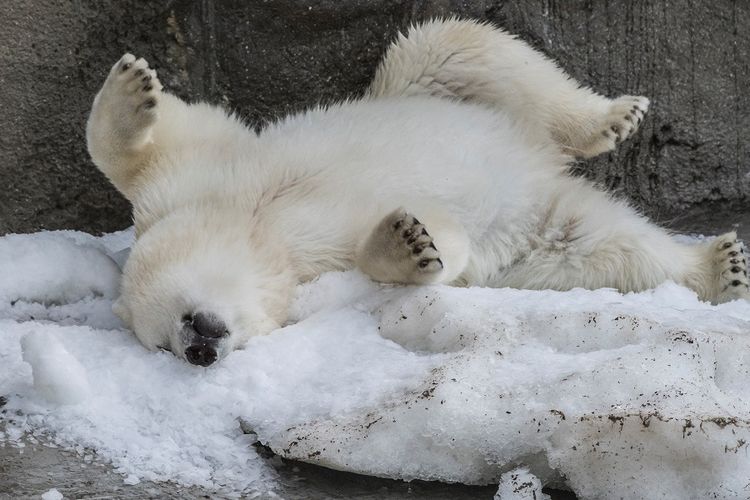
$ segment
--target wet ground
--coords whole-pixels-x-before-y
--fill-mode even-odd
[[[124,484],[122,475],[114,472],[110,466],[94,461],[86,461],[76,453],[27,442],[25,448],[0,447],[0,500],[38,498],[53,487],[67,498],[98,499],[182,499],[231,498],[198,488],[185,488],[172,483],[141,482],[135,485]],[[408,483],[401,481],[382,479],[335,471],[311,465],[286,461],[273,457],[267,459],[279,474],[279,483],[275,493],[247,498],[281,498],[289,500],[312,500],[335,499],[360,500],[491,500],[497,489],[496,485],[481,487],[416,481]],[[572,500],[576,497],[566,492],[552,491],[554,500]]]
[[[223,498],[215,493],[197,488],[184,488],[172,483],[142,482],[136,485],[123,484],[123,476],[117,473],[108,465],[93,460],[87,461],[75,453],[28,442],[24,448],[0,447],[0,499],[38,498],[50,489],[55,488],[69,498],[102,499],[188,499]],[[410,483],[369,477],[329,470],[315,466],[282,460],[277,457],[268,457],[269,463],[278,471],[279,481],[278,496],[265,495],[255,498],[282,498],[292,500],[345,499],[358,500],[457,500],[492,499],[497,487],[493,485],[481,487],[415,481]],[[660,224],[680,232],[711,235],[736,229],[741,238],[750,241],[750,212],[738,206],[732,209],[716,206],[659,220]],[[554,500],[570,500],[576,498],[572,494],[560,491],[550,491]]]

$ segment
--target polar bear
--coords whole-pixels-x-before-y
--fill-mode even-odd
[[[359,268],[375,280],[394,283],[556,289],[614,287],[624,292],[645,290],[669,279],[694,289],[702,299],[717,302],[750,298],[744,250],[735,233],[727,233],[704,245],[683,245],[619,200],[567,171],[572,159],[607,152],[636,132],[650,104],[646,97],[623,96],[611,100],[577,84],[554,63],[518,39],[486,23],[455,19],[431,21],[411,28],[389,47],[364,97],[309,110],[269,125],[257,135],[235,116],[205,103],[188,104],[165,92],[145,60],[126,54],[115,64],[95,100],[87,125],[88,148],[95,163],[132,203],[137,239],[124,269],[121,296],[114,308],[148,349],[166,349],[193,364],[207,367],[252,337],[268,333],[284,324],[294,286],[327,271]]]

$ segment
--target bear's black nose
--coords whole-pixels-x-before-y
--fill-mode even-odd
[[[203,337],[208,338],[216,339],[228,336],[229,332],[225,323],[214,314],[201,312],[197,312],[190,316],[186,319],[197,334]]]
[[[185,351],[186,359],[192,364],[202,366],[209,366],[217,360],[217,351],[212,347],[207,345],[197,344],[188,347]]]

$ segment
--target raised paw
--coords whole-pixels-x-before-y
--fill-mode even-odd
[[[599,125],[589,145],[583,152],[583,157],[591,157],[606,152],[614,150],[618,144],[633,136],[640,126],[649,108],[650,102],[648,98],[640,96],[622,96],[610,101],[609,105],[602,117]]]
[[[730,232],[718,237],[712,242],[710,250],[713,255],[713,268],[716,281],[717,299],[719,303],[737,299],[743,299],[750,300],[750,285],[747,272],[747,257],[744,243],[738,240],[735,232]]]
[[[128,111],[146,116],[154,115],[159,99],[162,87],[157,77],[156,71],[150,68],[147,61],[142,58],[137,58],[131,54],[125,54],[113,67],[105,85],[111,90],[113,98],[119,98],[123,100],[124,108]]]
[[[625,140],[634,134],[638,129],[649,107],[650,100],[646,97],[632,96],[623,96],[612,101],[608,116],[606,117],[602,135],[613,142],[613,147],[616,144]]]
[[[88,126],[92,137],[111,138],[114,145],[135,151],[149,141],[151,128],[158,118],[158,107],[162,89],[155,70],[149,68],[147,61],[143,58],[137,59],[131,54],[125,54],[111,69],[105,82],[95,100]]]
[[[400,207],[383,218],[370,234],[358,251],[357,265],[375,280],[383,282],[424,284],[438,281],[444,268],[440,253],[426,227],[413,215]]]

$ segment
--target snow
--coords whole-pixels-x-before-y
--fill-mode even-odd
[[[0,443],[20,445],[24,435],[112,463],[127,485],[144,480],[165,480],[227,492],[272,494],[276,484],[274,470],[250,446],[258,439],[282,455],[339,469],[386,477],[500,485],[499,498],[519,498],[543,484],[566,484],[581,498],[725,498],[743,496],[750,477],[750,303],[737,302],[715,306],[700,302],[692,292],[670,282],[644,293],[623,295],[611,290],[561,292],[445,287],[395,287],[373,284],[358,272],[330,273],[299,287],[292,309],[292,324],[268,336],[252,339],[247,348],[206,369],[187,365],[167,353],[148,353],[110,311],[119,283],[119,270],[133,237],[130,231],[98,238],[74,231],[0,237],[0,394],[7,397]]]
[[[23,360],[31,365],[34,391],[50,403],[65,404],[76,404],[85,401],[89,394],[89,386],[85,370],[78,360],[69,353],[52,332],[46,331],[33,331],[28,333],[21,338],[22,353]]]
[[[124,484],[131,485],[135,485],[140,483],[141,482],[137,475],[133,475],[135,474],[130,474],[123,480]]]
[[[501,476],[498,490],[493,500],[550,500],[549,496],[542,492],[542,485],[540,480],[530,472],[527,467],[521,467],[505,473]]]
[[[57,489],[53,488],[41,495],[42,500],[61,500],[64,498],[63,496]]]
[[[109,298],[116,297],[119,280],[119,269],[114,261],[99,248],[93,245],[81,244],[82,238],[77,239],[65,233],[43,233],[35,235],[20,235],[12,234],[0,238],[0,275],[7,278],[0,291],[0,298],[6,301],[22,300],[32,302],[54,302],[65,303],[74,302],[88,295],[101,296]],[[22,270],[22,279],[18,276]]]

